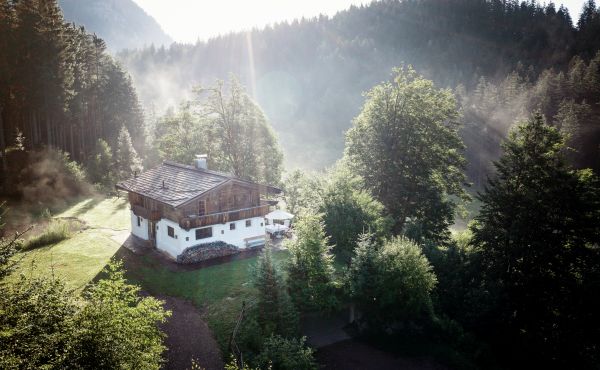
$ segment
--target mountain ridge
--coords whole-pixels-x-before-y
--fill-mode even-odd
[[[59,0],[59,4],[67,21],[82,25],[89,31],[95,33],[105,41],[109,49],[114,52],[124,49],[135,49],[153,45],[159,46],[164,45],[168,46],[173,42],[173,38],[166,34],[157,21],[132,0]]]

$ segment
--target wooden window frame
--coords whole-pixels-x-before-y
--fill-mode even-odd
[[[169,226],[167,226],[167,233],[169,237],[174,238],[175,238],[175,229],[173,227]]]

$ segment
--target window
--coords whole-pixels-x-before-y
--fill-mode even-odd
[[[236,224],[234,223],[230,223],[230,230],[235,230],[236,226]]]
[[[273,223],[276,224],[284,225],[284,220],[273,220]]]
[[[174,232],[174,228],[170,226],[167,226],[168,236],[173,238],[175,237]]]
[[[221,230],[221,234],[224,234],[224,230]]]
[[[252,225],[252,220],[246,220],[245,223],[246,227],[251,227]]]
[[[140,227],[141,227],[141,219],[138,215],[137,217],[137,226]]]
[[[260,225],[262,228],[264,225],[264,223],[262,221]]]
[[[196,229],[196,240],[201,239],[209,238],[212,237],[212,227],[208,227],[204,228]]]

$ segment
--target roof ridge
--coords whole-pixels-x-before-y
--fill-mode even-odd
[[[227,178],[230,179],[237,179],[236,177],[230,174],[225,173],[217,171],[206,169],[201,169],[191,165],[188,165],[172,161],[166,160],[163,163],[163,164],[181,168],[195,171],[196,172],[202,173],[206,173]]]

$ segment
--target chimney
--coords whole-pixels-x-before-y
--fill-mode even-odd
[[[200,155],[196,155],[194,161],[194,167],[198,169],[207,169],[207,161],[208,155],[204,154]]]

